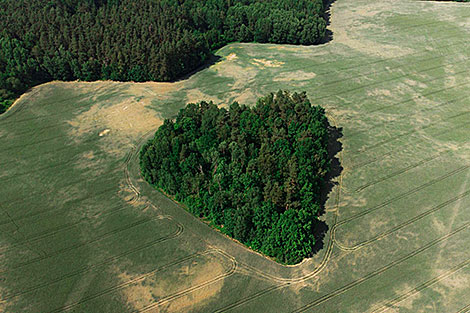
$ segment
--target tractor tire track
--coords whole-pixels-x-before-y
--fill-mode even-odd
[[[468,229],[470,226],[470,222],[468,222],[451,232],[441,237],[431,241],[425,245],[402,257],[398,259],[393,261],[385,266],[366,275],[350,283],[307,304],[291,312],[296,313],[303,312],[329,300],[349,290],[370,279],[375,277],[400,264],[425,251],[448,239],[464,230]],[[470,264],[470,260],[463,262],[467,265]]]
[[[17,123],[28,122],[33,121],[50,117],[54,117],[62,115],[64,113],[68,113],[81,108],[77,106],[72,109],[63,110],[59,111],[54,111],[54,113],[47,114],[43,115],[38,115],[33,117],[16,120],[12,121],[2,122],[2,125],[19,124]],[[55,104],[59,104],[69,102],[78,99],[82,98],[82,101],[79,101],[78,103],[92,100],[92,97],[96,97],[97,93],[108,88],[110,86],[101,86],[94,90],[94,95],[86,96],[80,95],[72,96],[72,97],[57,101],[54,101]],[[50,84],[54,84],[54,82],[49,82],[32,87],[32,92],[38,93],[43,86]],[[10,117],[11,114],[3,116],[0,116],[0,118],[6,119]],[[118,89],[118,85],[116,87],[110,88],[109,92],[110,91]],[[19,107],[16,104],[14,107],[23,108],[25,103],[21,103],[23,104]]]
[[[346,94],[370,87],[398,80],[407,77],[411,74],[416,74],[414,75],[422,74],[426,72],[441,68],[443,66],[439,65],[417,71],[407,72],[404,74],[400,74],[391,78],[372,82],[368,84],[364,84],[350,89],[334,93],[335,94],[330,94],[315,98],[312,98],[312,102],[317,102],[317,101],[332,97]],[[465,58],[456,62],[452,62],[445,65],[454,65],[462,63],[467,62],[470,58]],[[422,82],[429,82],[437,80],[442,78],[446,76],[433,77],[433,78],[429,80],[425,80]],[[465,68],[467,69],[454,73],[454,75],[465,73],[469,71],[469,68]],[[366,113],[374,113],[372,112],[363,112]],[[356,101],[361,103],[361,100]],[[467,83],[462,84],[460,85],[464,85]]]
[[[33,287],[25,289],[19,292],[15,293],[8,294],[1,299],[0,298],[0,303],[4,303],[12,299],[22,295],[36,291],[40,289],[54,284],[75,276],[83,274],[92,270],[100,266],[108,264],[113,262],[121,258],[153,246],[157,244],[179,237],[183,233],[184,229],[182,225],[175,221],[177,227],[176,231],[171,234],[167,235],[135,247],[126,251],[103,260],[94,264],[88,265],[72,272],[50,281],[42,283]]]
[[[358,192],[361,192],[368,188],[377,184],[383,182],[400,175],[408,172],[411,170],[419,167],[434,160],[441,158],[444,154],[451,152],[448,149],[448,151],[441,153],[438,154],[428,158],[426,158],[414,164],[392,173],[388,175],[382,177],[376,180],[363,185],[359,187],[354,191]]]
[[[400,296],[395,298],[384,305],[378,309],[373,311],[373,313],[376,313],[388,311],[392,307],[404,300],[416,294],[429,287],[450,276],[456,273],[464,268],[470,264],[470,258],[464,261],[453,267],[444,273],[429,280],[413,288],[407,292]]]
[[[70,149],[74,146],[68,146],[66,145],[59,148],[51,150],[45,154],[41,154],[42,157],[50,155],[54,156],[58,154],[56,153],[62,151]],[[80,142],[81,145],[90,143],[97,142],[99,141],[99,137],[93,137],[88,139],[87,139]],[[38,158],[38,155],[29,155],[31,156],[21,158],[21,161],[26,161]],[[9,164],[18,164],[18,160],[12,160],[10,161],[4,162],[0,164],[0,166],[5,166]]]
[[[234,257],[219,249],[212,249],[221,254],[231,261],[231,268],[227,272],[216,277],[208,281],[192,287],[187,288],[172,295],[163,298],[156,302],[138,310],[132,312],[137,313],[147,312],[151,310],[156,308],[161,305],[179,298],[184,296],[190,293],[205,287],[218,281],[226,278],[233,275],[237,270],[238,265]]]
[[[455,313],[466,313],[470,312],[470,304],[466,305],[466,306],[462,308],[458,311]]]
[[[382,159],[395,153],[394,149],[389,151],[376,157],[374,157],[366,161],[356,163],[349,167],[349,171],[355,170],[358,169]],[[468,127],[468,124],[469,123],[465,122],[455,127],[449,128],[443,131],[436,135],[439,136],[445,134],[451,133],[454,131],[461,129],[465,127]],[[412,143],[407,143],[401,146],[402,148],[411,146],[417,144],[414,142],[410,142]],[[418,137],[414,136],[412,136],[420,141],[417,142],[422,141],[422,137]]]
[[[77,301],[53,310],[49,312],[54,313],[68,311],[79,305],[102,296],[124,288],[141,281],[161,271],[195,258],[197,256],[204,256],[214,252],[218,253],[217,249],[212,249],[200,252],[189,255],[168,263],[144,274],[140,275],[135,278],[107,288],[99,292],[81,299]],[[139,312],[150,309],[159,305],[166,300],[166,302],[181,296],[188,292],[204,287],[204,286],[231,275],[235,272],[237,267],[236,262],[231,258],[231,268],[227,272],[199,285],[191,287],[181,291],[174,295],[171,295],[149,306],[145,309],[139,311]]]
[[[439,104],[431,107],[427,107],[422,109],[416,110],[416,113],[430,111],[441,108],[448,105],[457,103],[462,100],[468,99],[469,97],[468,95],[460,97],[454,99],[442,102]],[[434,91],[426,94],[422,94],[416,98],[416,96],[403,101],[398,102],[384,107],[382,108],[388,108],[403,104],[421,98],[438,93],[443,91],[447,92],[452,89],[458,86],[452,86],[454,87],[445,88],[441,89],[436,92]],[[348,135],[347,138],[353,138],[359,135],[364,133],[368,133],[372,130],[383,127],[384,125],[400,121],[399,119],[395,121],[389,121],[382,123],[376,124],[366,129],[358,131]],[[408,117],[410,114],[402,114],[397,117]],[[470,81],[469,83],[461,84],[463,85],[470,84]]]
[[[297,70],[304,70],[317,69],[321,66],[330,65],[339,62],[351,59],[352,60],[356,59],[361,57],[352,57],[338,60],[337,60],[316,64],[312,66],[306,66],[292,67],[285,71],[281,71],[278,73],[285,73]],[[388,58],[382,58],[378,60],[371,62],[358,64],[350,67],[341,68],[334,72],[341,72],[352,69],[359,68],[365,66],[369,66],[367,67],[396,59],[402,59],[402,57],[392,57]],[[459,42],[446,45],[441,45],[435,49],[449,48],[447,47],[458,46],[468,43],[468,41],[459,41]],[[419,55],[423,53],[434,52],[434,51],[428,49],[424,49],[407,55],[410,56],[414,56]],[[461,32],[455,32],[455,35],[443,36],[442,39],[456,38],[461,36]],[[274,85],[273,83],[267,83],[263,84],[256,84],[253,86],[260,87]],[[317,73],[317,76],[332,74],[330,70],[325,72]],[[230,91],[243,91],[245,88],[234,88]],[[212,95],[219,95],[224,94],[227,92],[216,92]],[[183,88],[179,91],[190,91],[192,88]],[[446,52],[441,55],[445,56],[449,56],[449,52]],[[209,85],[199,85],[201,86],[198,88],[209,87]],[[211,84],[212,87],[219,84]],[[442,29],[438,32],[441,33]]]
[[[391,198],[381,203],[354,215],[343,220],[336,224],[333,228],[336,228],[346,223],[368,214],[379,209],[383,208],[388,205],[398,200],[400,200],[424,189],[446,179],[464,171],[470,168],[470,165],[464,165],[441,176],[433,179],[419,186],[409,190],[397,196]]]
[[[29,147],[33,147],[39,144],[43,144],[57,139],[65,138],[69,138],[71,134],[62,134],[56,136],[50,137],[43,139],[37,140],[33,142],[21,144],[22,145],[13,145],[2,149],[2,152],[6,152],[12,150],[20,149],[22,151],[23,148]],[[103,130],[103,126],[94,126],[92,127],[87,128],[83,131],[87,133],[85,133],[81,135],[81,137],[96,136],[97,136],[95,140],[97,139],[99,140],[98,134],[100,130]],[[88,142],[92,140],[87,140],[83,142],[89,141]]]
[[[38,195],[43,195],[47,190],[48,192],[49,188],[45,188],[45,190],[41,190],[33,193],[30,193],[28,198],[23,197],[19,197],[10,201],[1,203],[4,205],[9,205],[14,204],[20,202],[24,202],[37,198]],[[91,180],[86,178],[82,178],[66,184],[61,185],[62,188],[68,188],[73,187],[81,183],[85,182],[89,183]],[[96,178],[93,182],[99,181],[103,181],[103,178],[110,178],[114,177],[119,169],[117,168],[116,168],[106,173],[101,176]],[[2,225],[2,223],[0,220],[0,225]],[[114,189],[118,189],[115,186]]]
[[[439,125],[442,122],[447,122],[453,119],[466,115],[470,113],[470,111],[464,111],[451,116],[447,118],[441,119],[438,121],[419,127],[415,128],[411,130],[392,137],[386,139],[371,145],[363,147],[354,151],[351,151],[352,154],[359,154],[376,148],[408,135],[412,135],[420,131],[424,130],[433,126]]]
[[[52,229],[35,234],[34,236],[28,237],[27,236],[25,240],[29,243],[34,243],[57,234],[65,230],[68,230],[78,225],[86,223],[92,218],[88,217],[84,217],[76,221],[63,224]],[[104,216],[111,215],[118,213],[129,208],[127,205],[119,205],[112,208],[108,210],[100,212],[100,216]],[[24,242],[18,242],[12,246],[5,245],[0,247],[0,253],[4,253],[24,244]]]
[[[58,250],[51,253],[47,253],[44,255],[16,265],[17,266],[9,266],[8,270],[16,270],[24,267],[28,265],[34,264],[39,262],[50,258],[55,257],[65,252],[68,252],[111,237],[119,233],[142,225],[162,218],[163,217],[158,215],[151,218],[146,218],[129,224],[123,227],[118,228],[104,233],[99,236]],[[8,269],[0,269],[0,273],[5,273]]]
[[[17,222],[24,219],[38,216],[42,214],[48,213],[55,212],[55,211],[64,213],[64,208],[58,207],[60,208],[55,208],[49,209],[36,211],[32,212],[19,216],[14,217],[12,220],[0,221],[0,226],[2,226],[13,222]],[[96,194],[92,198],[94,198],[101,195],[109,193],[111,191],[116,189],[117,188],[113,186],[100,192]],[[73,203],[78,202],[80,202],[91,198],[89,195],[88,195],[81,198],[74,200]]]
[[[470,194],[470,189],[436,206],[430,209],[425,211],[418,215],[408,220],[407,221],[379,234],[368,240],[361,242],[357,244],[352,247],[344,246],[346,245],[340,244],[335,238],[335,243],[341,250],[346,251],[355,251],[365,246],[383,238],[407,226],[412,224],[417,221],[427,216],[440,210],[445,207],[450,205],[469,196]],[[335,231],[338,229],[336,227]]]
[[[283,283],[285,284],[276,285],[260,291],[250,296],[243,299],[243,301],[238,301],[231,304],[215,311],[213,312],[216,313],[220,313],[225,312],[238,307],[248,302],[256,299],[259,298],[264,295],[281,289],[291,284],[289,283]]]
[[[302,282],[314,277],[318,274],[325,268],[329,261],[334,247],[334,238],[332,232],[330,232],[326,248],[326,252],[319,265],[311,272],[303,276],[295,278],[290,278],[278,277],[266,273],[245,263],[239,263],[244,267],[245,267],[252,273],[276,283],[277,285],[264,289],[248,297],[242,299],[222,308],[217,310],[218,313],[223,312],[241,306],[246,303],[261,297],[267,294],[281,289],[294,283]],[[337,192],[335,196],[335,210],[333,224],[334,226],[337,222],[340,204],[342,187],[343,183],[344,171],[342,171],[338,179]],[[332,121],[332,124],[336,127],[338,127],[336,119],[334,115],[328,112],[328,119]],[[341,165],[343,161],[343,149],[338,154]]]
[[[81,159],[81,155],[75,155],[64,161],[59,162],[31,170],[26,171],[21,173],[16,173],[11,175],[5,176],[0,176],[0,183],[2,183],[6,182],[10,180],[37,173],[47,170],[64,168],[65,167],[70,167],[71,163],[75,161],[77,161]],[[100,151],[95,154],[95,156],[100,157],[98,156],[106,155],[106,151]]]

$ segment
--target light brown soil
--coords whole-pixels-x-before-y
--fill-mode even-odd
[[[122,290],[122,294],[124,298],[131,307],[138,309],[152,304],[176,293],[181,292],[189,288],[203,284],[218,276],[223,274],[225,271],[224,267],[218,258],[209,258],[213,255],[211,253],[202,259],[198,257],[180,264],[173,266],[154,275],[131,285]],[[186,308],[196,306],[211,298],[219,293],[223,285],[223,280],[218,280],[205,287],[177,298],[168,303],[163,302],[161,306],[156,307],[153,312],[160,312],[163,308],[165,312],[182,312]],[[132,275],[128,273],[119,273],[120,280],[124,282],[132,279]]]
[[[226,60],[230,61],[234,60],[238,58],[236,54],[234,53],[230,53],[226,58]]]
[[[268,67],[281,67],[281,66],[286,63],[280,61],[263,59],[253,59],[252,64],[253,64],[261,68]]]
[[[102,101],[91,106],[88,110],[75,117],[75,119],[69,122],[72,127],[71,136],[79,139],[93,128],[98,128],[96,135],[102,137],[103,149],[109,153],[120,155],[124,155],[127,151],[119,148],[131,144],[138,138],[151,130],[159,127],[163,122],[159,115],[153,110],[149,108],[151,101],[154,97],[146,95],[143,90],[151,91],[160,89],[137,84],[137,86],[132,86],[123,91],[123,97],[113,98],[109,101]],[[143,94],[144,96],[137,101],[135,97],[136,94]],[[82,86],[82,88],[90,88],[90,86]],[[109,84],[107,81],[102,84]],[[91,83],[98,85],[99,83]]]
[[[368,24],[367,19],[376,15],[381,12],[389,12],[394,10],[395,2],[386,1],[380,2],[372,2],[365,8],[354,10],[339,7],[334,3],[331,9],[335,17],[332,18],[330,28],[334,35],[334,42],[343,44],[362,53],[382,57],[394,57],[403,56],[412,53],[413,50],[395,45],[381,43],[367,39],[363,36],[358,37],[354,34],[363,34],[365,29],[372,29],[374,25],[373,32],[377,32],[377,25]]]

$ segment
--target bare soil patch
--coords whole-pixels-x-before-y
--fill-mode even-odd
[[[358,36],[357,34],[365,34],[369,29],[373,32],[378,32],[377,23],[371,24],[367,22],[367,18],[377,18],[378,13],[393,11],[397,3],[382,1],[380,2],[371,2],[367,7],[363,7],[357,10],[352,10],[346,5],[339,7],[337,3],[333,3],[331,9],[335,17],[332,18],[330,28],[334,35],[334,41],[345,45],[362,53],[382,57],[392,57],[403,56],[412,53],[412,49],[402,47],[399,45],[388,44],[382,43],[368,39],[364,36]]]
[[[141,280],[122,290],[122,295],[127,303],[133,308],[138,309],[147,306],[192,287],[206,283],[218,276],[222,275],[226,270],[223,265],[225,263],[218,258],[196,257],[194,258],[156,273],[152,276]],[[222,288],[223,284],[223,280],[218,280],[205,287],[177,298],[169,303],[162,302],[162,305],[155,308],[154,312],[181,312],[190,307],[196,306],[218,294]],[[117,276],[124,282],[131,280],[133,276],[128,273],[121,273]]]
[[[138,86],[131,86],[121,91],[122,96],[116,97],[112,97],[110,100],[97,102],[86,111],[78,115],[69,123],[72,127],[70,134],[73,138],[78,138],[78,140],[91,129],[98,128],[98,136],[102,137],[103,149],[109,153],[120,155],[124,154],[128,151],[120,149],[120,147],[132,144],[135,140],[149,131],[158,128],[163,122],[158,113],[150,108],[151,100],[155,97],[146,95],[144,91],[151,86],[136,85]],[[159,86],[155,88],[149,90],[161,90],[167,88]],[[135,96],[140,94],[145,95],[136,100]]]
[[[286,63],[285,62],[273,60],[261,59],[253,59],[251,63],[261,68],[268,67],[274,68],[279,67]]]

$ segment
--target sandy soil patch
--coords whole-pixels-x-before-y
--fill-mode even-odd
[[[152,276],[137,282],[122,290],[122,295],[129,306],[135,309],[139,309],[165,299],[167,297],[183,291],[189,288],[206,283],[226,272],[224,268],[223,263],[218,257],[212,258],[195,257],[195,258],[156,273]],[[169,302],[164,302],[159,306],[155,308],[154,312],[180,312],[189,307],[193,307],[206,301],[219,293],[223,285],[223,280],[219,280],[205,287],[177,298]],[[134,279],[129,273],[121,273],[118,278],[124,282]]]
[[[238,58],[236,54],[234,53],[230,53],[226,58],[226,60],[230,61],[234,60]]]
[[[251,66],[241,66],[233,62],[220,62],[211,67],[211,70],[213,70],[219,75],[225,77],[233,78],[235,81],[232,86],[234,88],[242,88],[249,84],[253,82],[259,70]]]
[[[403,56],[412,53],[412,49],[402,47],[398,44],[396,45],[380,43],[367,38],[367,30],[370,29],[375,33],[381,24],[368,22],[368,19],[373,18],[378,19],[377,15],[381,12],[389,12],[395,10],[396,2],[382,2],[372,2],[358,10],[351,10],[347,4],[338,5],[338,3],[333,3],[331,8],[334,18],[331,19],[331,24],[329,27],[333,33],[334,39],[334,43],[340,43],[360,52],[363,53],[380,57],[394,57]],[[365,34],[360,37],[356,34]]]
[[[251,63],[257,66],[262,68],[264,67],[268,67],[272,68],[281,67],[281,66],[286,63],[284,62],[274,60],[260,59],[253,59]]]
[[[0,312],[5,312],[6,307],[6,303],[1,301],[0,302]],[[2,297],[6,294],[7,294],[5,290],[4,289],[0,287],[0,297],[4,298]]]
[[[92,151],[87,151],[83,153],[79,156],[77,161],[75,162],[74,167],[81,170],[85,170],[92,171],[94,175],[100,175],[104,174],[105,170],[105,163],[102,157],[98,155],[96,155],[94,151],[90,150]]]
[[[381,89],[375,88],[377,89],[369,90],[367,92],[367,96],[370,97],[374,96],[372,97],[382,96],[391,97],[391,91],[386,89]]]
[[[255,105],[257,100],[261,95],[257,93],[256,93],[251,89],[245,89],[241,91],[235,91],[230,93],[230,104],[236,101],[237,102],[244,105],[253,106]]]
[[[297,46],[291,45],[293,46],[283,45],[272,45],[274,46],[269,46],[268,49],[275,50],[283,51],[298,52],[303,52],[307,49],[309,49],[305,46]]]
[[[72,127],[71,134],[73,138],[77,138],[79,142],[81,137],[88,133],[90,129],[97,128],[98,135],[103,138],[103,149],[108,152],[121,156],[126,153],[126,149],[121,149],[123,145],[129,145],[141,136],[153,129],[157,129],[163,122],[159,115],[153,110],[149,108],[150,103],[153,97],[145,96],[136,101],[135,96],[141,94],[139,91],[143,86],[122,89],[120,95],[105,101],[98,102],[69,122]]]
[[[465,271],[460,271],[439,282],[435,289],[440,290],[442,294],[446,295],[450,290],[452,293],[456,293],[459,291],[463,291],[468,290],[468,286],[470,286],[470,280],[468,276],[463,272]],[[441,269],[436,271],[435,276],[444,276],[449,271],[447,270]],[[450,299],[455,299],[455,297],[450,297]],[[443,299],[447,298],[445,295]]]
[[[280,81],[284,82],[289,81],[299,81],[308,80],[312,79],[316,77],[316,74],[312,72],[305,72],[301,70],[296,70],[298,71],[280,73],[273,78],[273,81]]]
[[[135,83],[127,83],[128,87],[128,94],[137,96],[140,98],[139,101],[143,100],[148,106],[151,100],[156,98],[158,99],[165,100],[171,98],[172,93],[179,91],[184,86],[185,82],[184,81],[172,82],[174,83],[166,82],[157,82]]]

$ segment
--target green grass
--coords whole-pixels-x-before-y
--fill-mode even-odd
[[[325,46],[304,47],[249,44],[232,44],[217,52],[222,57],[237,54],[194,75],[188,80],[172,84],[90,83],[50,83],[34,89],[0,119],[0,312],[59,312],[67,309],[76,312],[120,312],[158,308],[162,311],[229,312],[382,312],[462,312],[469,309],[470,275],[470,152],[468,123],[470,115],[470,54],[468,46],[470,7],[464,4],[408,1],[363,1],[337,0],[333,6],[332,25],[334,40]],[[343,168],[341,183],[330,194],[324,218],[330,227],[323,248],[314,258],[294,267],[285,267],[252,252],[217,232],[147,185],[139,176],[137,149],[158,127],[154,116],[171,117],[188,101],[207,99],[225,105],[235,100],[251,105],[257,97],[279,89],[306,90],[312,102],[326,108],[343,131],[341,159]],[[254,59],[281,62],[279,67],[263,67]],[[98,136],[105,129],[111,129],[107,136]]]

